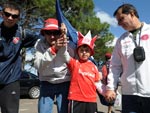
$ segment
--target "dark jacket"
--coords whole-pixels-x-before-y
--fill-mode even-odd
[[[6,34],[5,37],[2,35],[2,30],[3,32],[5,28],[4,26],[3,28],[1,23],[0,30],[0,85],[3,84],[8,84],[17,80],[20,79],[21,72],[21,57],[20,53],[22,48],[26,47],[30,47],[34,46],[35,43],[38,38],[38,36],[30,32],[30,33],[25,31],[24,34],[24,38],[22,35],[22,29],[17,25],[14,35],[10,36],[5,33]]]

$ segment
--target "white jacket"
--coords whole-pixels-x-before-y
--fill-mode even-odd
[[[139,31],[136,36],[136,41],[138,45],[139,43],[139,36],[140,38],[140,46],[144,46],[143,47],[145,51],[145,59],[144,61],[139,63],[134,60],[133,53],[134,48],[136,47],[134,42],[132,33],[128,32],[124,33],[117,41],[116,45],[113,52],[111,61],[110,66],[110,72],[108,76],[108,82],[107,89],[112,90],[114,90],[117,86],[117,82],[119,81],[120,73],[121,75],[122,94],[125,95],[136,95],[144,97],[150,97],[150,55],[150,25],[143,23],[143,26],[141,30],[141,36]]]
[[[57,54],[52,54],[52,52],[50,52],[50,48],[51,49],[47,43],[46,43],[45,39],[40,39],[40,41],[39,39],[35,45],[35,49],[36,49],[34,65],[37,70],[38,70],[39,76],[40,81],[47,81],[54,84],[60,83],[68,81],[70,81],[70,74],[69,74],[67,66],[65,62],[66,62],[63,57],[64,57],[64,51],[61,50],[62,48],[58,50]],[[74,50],[76,49],[70,48],[68,46],[68,50],[71,56],[74,57],[74,52],[75,54]]]

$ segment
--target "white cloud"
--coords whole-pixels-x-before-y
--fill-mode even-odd
[[[113,17],[112,17],[107,13],[103,11],[97,11],[96,14],[97,17],[100,18],[101,23],[107,22],[106,23],[110,24],[110,26],[114,27],[118,27],[117,20]],[[115,46],[116,42],[118,38],[116,35],[113,41],[114,42],[107,42],[106,45],[109,46]]]
[[[115,37],[113,41],[111,43],[110,41],[106,43],[106,46],[110,47],[115,46],[116,42],[118,38],[119,37]]]
[[[114,27],[117,27],[117,22],[115,18],[110,16],[109,14],[103,11],[98,11],[100,12],[96,12],[96,16],[99,18],[100,18],[101,23],[104,23],[105,22],[109,24]]]

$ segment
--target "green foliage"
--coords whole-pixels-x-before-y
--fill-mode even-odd
[[[33,1],[35,6],[38,6],[38,13],[39,11],[40,15],[37,15],[42,17],[45,19],[46,19],[50,17],[55,17],[55,0],[31,0]]]
[[[94,57],[96,60],[97,61],[106,59],[104,57],[104,56],[106,52],[110,52],[111,53],[113,49],[113,47],[106,44],[109,42],[112,43],[112,42],[114,38],[114,36],[110,33],[108,33],[104,36],[100,36],[100,39],[99,37],[95,43],[95,52]]]

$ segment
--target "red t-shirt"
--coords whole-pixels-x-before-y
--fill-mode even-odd
[[[81,62],[78,60],[76,60],[72,58],[71,59],[68,65],[68,66],[71,72],[71,82],[69,92],[68,99],[73,100],[87,102],[96,102],[96,91],[95,82],[99,81],[101,78],[101,76],[97,68],[90,60],[86,62]]]

